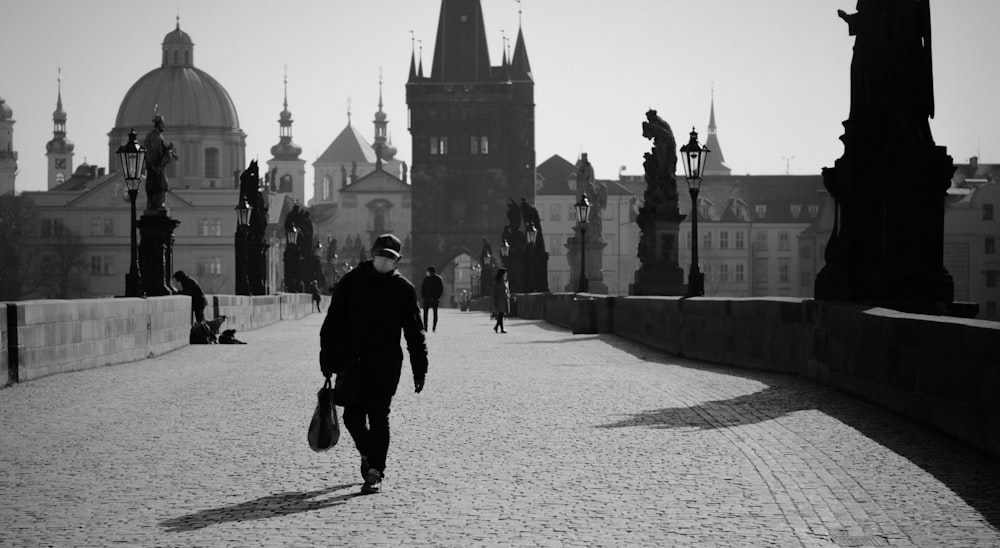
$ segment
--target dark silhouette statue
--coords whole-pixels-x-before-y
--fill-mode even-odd
[[[146,150],[145,159],[146,179],[145,188],[147,196],[146,211],[151,211],[166,212],[165,197],[169,187],[166,171],[167,165],[178,156],[174,149],[173,143],[164,143],[161,135],[165,129],[165,121],[162,115],[156,114],[153,119],[154,128],[144,137],[143,146]]]

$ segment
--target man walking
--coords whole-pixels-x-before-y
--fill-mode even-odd
[[[444,291],[443,280],[438,274],[437,276],[435,267],[429,266],[426,271],[426,274],[421,286],[421,295],[423,302],[423,323],[425,330],[429,326],[428,319],[428,311],[433,308],[433,324],[432,331],[436,331],[436,326],[438,322],[438,310],[440,299]]]
[[[202,289],[195,279],[190,277],[183,271],[180,270],[174,273],[173,277],[181,286],[180,294],[191,296],[192,302],[192,310],[194,314],[196,323],[205,322],[204,311],[207,306],[207,299]]]
[[[399,344],[401,330],[406,341],[416,392],[422,392],[428,365],[426,345],[415,288],[395,267],[399,260],[402,246],[400,240],[391,234],[383,234],[376,239],[371,251],[372,260],[363,262],[344,276],[335,286],[326,317],[320,332],[321,346],[319,359],[323,375],[328,378],[336,374],[335,401],[344,407],[343,421],[361,456],[362,494],[378,493],[384,476],[389,442],[389,416],[391,400],[396,391],[402,370],[402,351]]]

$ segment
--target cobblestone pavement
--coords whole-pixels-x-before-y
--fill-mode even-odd
[[[413,394],[411,375],[405,373],[391,413],[393,438],[383,493],[359,497],[358,458],[346,430],[336,448],[320,455],[309,450],[305,434],[321,379],[317,364],[319,315],[240,334],[246,346],[191,346],[151,360],[43,378],[0,390],[0,546],[696,546],[700,547],[949,546],[1000,546],[1000,461],[839,392],[801,379],[685,361],[610,336],[576,335],[537,321],[510,320],[508,335],[495,335],[485,314],[442,310],[438,333],[429,333],[430,371],[424,393]]]

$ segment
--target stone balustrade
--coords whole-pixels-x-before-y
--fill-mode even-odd
[[[53,374],[138,360],[168,352],[189,344],[190,329],[192,321],[191,300],[185,296],[167,296],[143,299],[135,298],[20,301],[0,304],[0,386],[29,380]],[[263,296],[208,295],[210,306],[206,311],[206,318],[228,316],[220,330],[235,329],[239,332],[252,330],[283,320],[300,319],[314,312],[311,296],[307,294],[279,294]],[[329,296],[323,298],[322,306],[324,311],[329,304]]]
[[[610,297],[606,295],[558,293],[517,295],[519,317],[545,320],[579,332],[611,333],[683,357],[739,367],[789,373],[824,382],[964,440],[1000,457],[1000,322],[905,313],[881,308],[794,298],[752,298]]]

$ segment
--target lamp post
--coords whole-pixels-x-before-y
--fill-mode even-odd
[[[680,148],[682,162],[692,202],[691,212],[692,216],[692,257],[689,275],[687,297],[704,296],[704,278],[698,268],[698,238],[697,227],[698,205],[697,200],[707,155],[710,151],[707,147],[699,144],[696,131],[692,128],[689,142]]]
[[[533,253],[538,231],[533,222],[526,226],[526,232],[527,244],[524,255],[525,268],[524,293],[531,293],[533,289],[531,282],[531,264],[534,253]]]
[[[143,297],[141,278],[138,266],[137,244],[136,203],[137,195],[146,152],[137,142],[136,135],[133,128],[129,134],[129,142],[117,148],[117,154],[123,169],[128,195],[131,203],[130,240],[130,264],[129,271],[126,275],[126,284],[125,297]]]
[[[288,292],[298,292],[298,252],[297,243],[299,232],[298,228],[293,223],[290,229],[286,229],[286,248],[284,254],[285,276],[285,290]]]
[[[585,194],[581,194],[580,199],[575,205],[578,218],[578,227],[580,230],[581,256],[581,268],[578,286],[578,292],[587,292],[589,288],[586,273],[586,261],[585,257],[586,243],[586,231],[591,205]]]
[[[480,278],[482,270],[482,267],[478,262],[473,264],[471,268],[472,272],[471,287],[471,298],[479,298],[480,286],[481,281]]]
[[[236,262],[237,269],[236,276],[236,294],[241,295],[252,295],[249,279],[249,258],[247,252],[247,244],[249,229],[250,219],[252,215],[252,209],[247,201],[245,197],[241,197],[240,202],[235,208],[237,216],[237,229],[236,238],[238,245],[236,252],[238,255]]]

